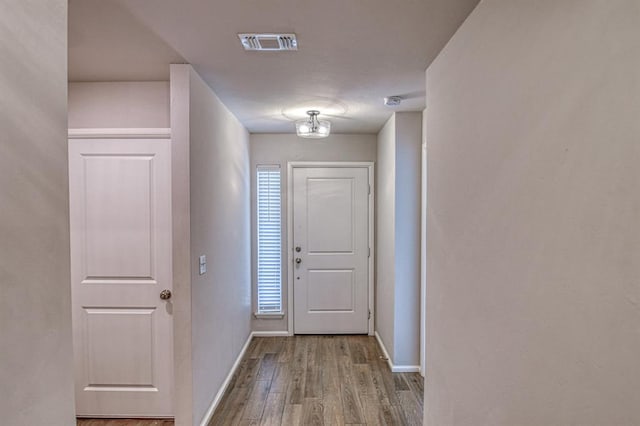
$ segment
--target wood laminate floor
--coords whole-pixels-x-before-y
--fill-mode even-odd
[[[295,336],[291,337],[258,337],[253,339],[212,418],[210,426],[252,425],[287,426],[307,426],[322,425],[326,426],[359,425],[417,426],[422,425],[423,405],[423,379],[418,373],[391,373],[375,338],[367,336]],[[79,419],[77,426],[172,426],[174,421],[162,420],[113,420]]]
[[[77,419],[77,426],[173,426],[175,421],[171,420],[143,419]]]
[[[295,336],[254,338],[210,422],[209,426],[246,425],[310,426],[319,425],[331,426],[352,425],[402,425],[415,426],[422,425],[423,407],[423,379],[418,373],[391,373],[375,338],[367,336]]]

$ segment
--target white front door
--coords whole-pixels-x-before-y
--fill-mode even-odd
[[[69,149],[72,296],[77,415],[94,417],[172,417],[173,359],[172,299],[161,300],[160,292],[172,289],[170,139],[71,139]]]
[[[369,316],[368,301],[369,274],[368,267],[369,245],[369,167],[294,167],[292,179],[293,189],[293,257],[294,333],[301,334],[367,333]]]

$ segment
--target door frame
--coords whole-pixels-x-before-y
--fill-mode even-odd
[[[171,128],[161,128],[67,128],[67,150],[69,146],[69,140],[74,139],[124,139],[133,140],[137,139],[162,140],[169,140],[171,148],[169,159],[172,188],[174,178],[173,153],[174,145],[171,133]],[[176,355],[176,334],[183,336],[181,329],[176,327],[175,312],[172,318],[172,324],[173,340],[171,349],[172,353],[170,385],[171,398],[173,406],[171,417],[161,417],[153,416],[149,418],[163,418],[176,419],[178,410],[176,402],[177,389],[176,388],[176,372],[179,365]],[[175,250],[176,245],[174,227],[174,217],[175,213],[174,198],[174,193],[172,189],[171,198],[171,237],[172,265],[172,273],[169,275],[172,282],[172,289],[175,294],[176,291],[176,271],[174,266]],[[75,371],[76,361],[74,352],[74,399],[75,397]],[[74,305],[74,296],[72,291],[71,296],[71,308],[73,313]],[[116,415],[117,418],[124,418],[131,417],[124,415],[120,416]],[[72,334],[76,323],[72,322]],[[74,407],[74,412],[77,417],[77,412]],[[102,416],[96,416],[97,419]]]
[[[289,161],[287,165],[287,284],[287,298],[288,334],[293,336],[294,324],[293,275],[293,186],[293,171],[297,168],[366,168],[368,172],[369,187],[368,202],[368,237],[370,252],[368,259],[368,307],[370,314],[368,321],[368,335],[374,336],[375,313],[374,309],[375,303],[374,299],[375,247],[375,217],[374,213],[375,201],[375,162],[309,161]]]
[[[420,266],[421,271],[420,278],[420,300],[421,304],[420,313],[420,373],[424,378],[426,374],[426,307],[427,301],[426,297],[427,283],[427,205],[427,130],[427,110],[425,109],[422,114],[422,132],[421,155],[421,235],[421,243]]]

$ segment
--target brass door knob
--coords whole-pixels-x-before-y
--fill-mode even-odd
[[[170,290],[166,289],[160,292],[160,299],[165,300],[167,300],[171,298],[172,297],[172,293]]]

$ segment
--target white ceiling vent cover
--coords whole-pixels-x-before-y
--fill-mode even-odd
[[[292,33],[290,34],[266,34],[244,33],[238,35],[245,50],[270,51],[274,51],[297,50],[297,42],[296,35]]]

